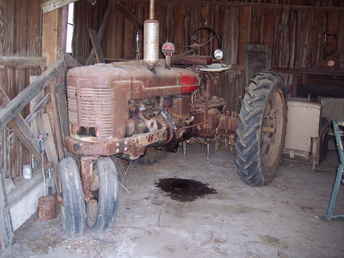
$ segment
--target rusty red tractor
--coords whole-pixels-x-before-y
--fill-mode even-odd
[[[66,140],[66,147],[73,156],[64,159],[58,164],[63,192],[62,214],[65,233],[80,234],[87,228],[98,231],[106,230],[111,224],[116,216],[119,186],[118,177],[120,168],[119,159],[135,160],[146,154],[147,148],[166,146],[176,146],[180,143],[193,137],[209,140],[219,137],[228,137],[235,129],[233,118],[226,108],[224,99],[218,96],[211,96],[211,88],[217,86],[214,74],[227,70],[228,66],[218,62],[212,65],[213,57],[187,56],[181,58],[182,62],[188,68],[176,68],[172,57],[174,50],[173,44],[169,43],[164,44],[162,51],[166,58],[159,60],[159,23],[154,18],[154,1],[151,0],[150,19],[144,22],[144,59],[124,62],[77,67],[68,71],[67,80],[68,106],[70,129],[70,135]],[[237,154],[236,162],[241,179],[251,185],[262,185],[272,180],[278,163],[285,130],[285,111],[284,96],[280,89],[282,82],[279,77],[271,73],[261,73],[251,80],[244,97],[238,125],[236,146]],[[222,52],[217,49],[215,56],[221,60]]]

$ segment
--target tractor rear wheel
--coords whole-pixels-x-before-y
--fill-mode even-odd
[[[239,123],[237,131],[236,151],[237,153],[235,162],[240,178],[247,184],[253,186],[261,186],[270,183],[276,175],[276,171],[279,165],[284,145],[287,119],[287,107],[285,98],[282,90],[283,82],[282,78],[278,75],[273,73],[266,72],[256,74],[250,81],[243,99],[239,116]]]
[[[67,234],[72,235],[80,235],[84,233],[86,224],[86,211],[84,198],[84,194],[81,182],[79,168],[75,160],[71,157],[67,157],[60,162],[58,167],[59,171],[62,188],[63,200],[62,213],[62,217],[64,230]]]

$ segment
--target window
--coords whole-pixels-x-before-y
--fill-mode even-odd
[[[66,53],[72,53],[72,43],[74,28],[74,3],[70,3],[68,6],[68,12],[67,29],[66,46]]]

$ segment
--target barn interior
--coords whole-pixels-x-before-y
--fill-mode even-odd
[[[344,195],[344,150],[342,142],[344,122],[344,2],[340,0],[92,0],[0,0],[0,222],[0,257],[35,257],[39,258],[76,257],[164,258],[169,257],[344,257]]]

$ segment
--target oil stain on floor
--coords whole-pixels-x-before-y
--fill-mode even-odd
[[[195,180],[190,179],[174,178],[161,178],[155,185],[163,191],[166,192],[169,197],[174,200],[184,202],[190,202],[209,194],[216,194],[217,192],[215,189],[211,188],[206,184]]]

